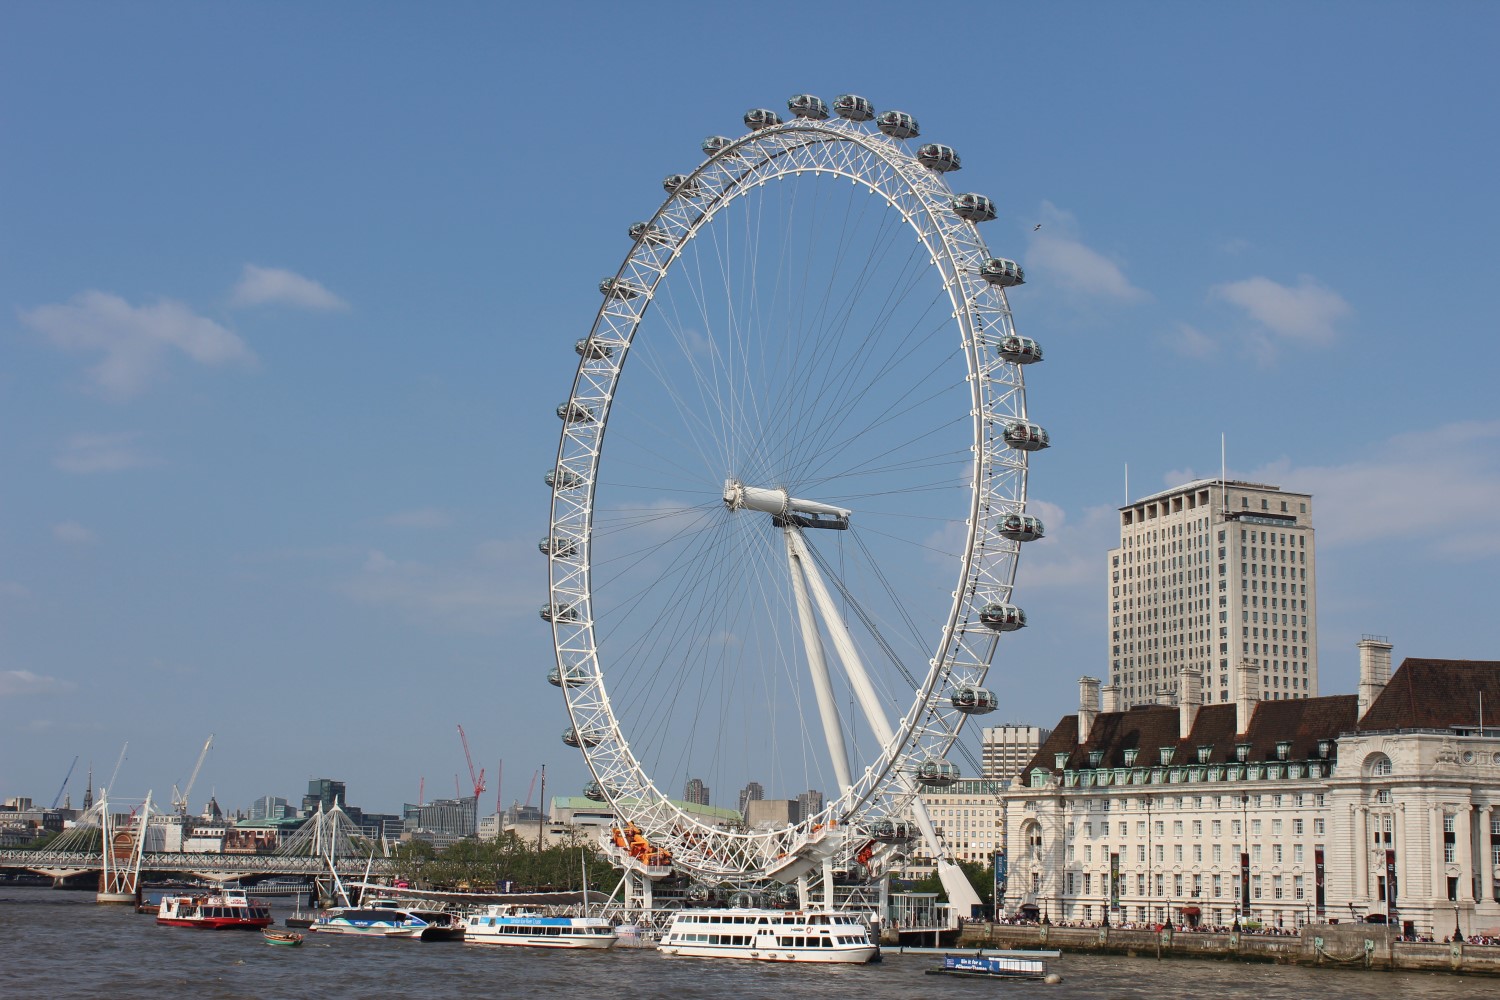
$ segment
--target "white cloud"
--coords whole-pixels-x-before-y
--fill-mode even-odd
[[[1129,302],[1148,299],[1147,293],[1131,284],[1118,264],[1081,242],[1076,235],[1076,221],[1073,215],[1044,200],[1042,208],[1042,228],[1030,234],[1026,262],[1026,269],[1053,281],[1064,288],[1083,294]]]
[[[73,435],[67,440],[61,453],[54,457],[53,465],[62,471],[79,474],[120,471],[158,464],[157,460],[137,447],[135,442],[139,435],[134,432],[115,432],[111,433],[86,433]]]
[[[1018,592],[1032,589],[1077,588],[1093,591],[1102,585],[1104,570],[1104,553],[1118,543],[1118,522],[1111,507],[1092,507],[1085,510],[1081,522],[1076,525],[1069,523],[1063,508],[1043,501],[1028,500],[1027,512],[1042,519],[1046,532],[1044,538],[1023,544],[1017,579]],[[1088,599],[1080,592],[1080,600]]]
[[[237,307],[265,305],[285,305],[314,310],[346,310],[350,305],[318,282],[285,269],[261,267],[247,263],[231,294],[231,304]]]
[[[1263,276],[1257,276],[1216,286],[1211,290],[1213,295],[1241,308],[1266,331],[1288,341],[1317,346],[1327,345],[1337,338],[1337,323],[1354,312],[1343,297],[1303,274],[1295,287],[1283,285]]]
[[[87,371],[90,379],[106,395],[119,400],[137,396],[161,376],[173,348],[199,364],[214,366],[230,364],[253,365],[255,357],[240,338],[212,320],[199,316],[182,303],[162,298],[155,305],[132,306],[119,296],[92,290],[78,296],[68,305],[43,305],[20,313],[21,322],[43,334],[53,345],[66,351],[103,354],[103,359]]]
[[[1442,425],[1427,431],[1398,435],[1370,450],[1369,456],[1338,465],[1297,466],[1285,459],[1249,473],[1252,481],[1276,483],[1314,496],[1320,547],[1371,543],[1413,545],[1455,562],[1500,556],[1500,525],[1493,516],[1495,498],[1500,495],[1500,421],[1473,421]],[[1420,502],[1407,502],[1396,484],[1410,484],[1419,491]]]
[[[421,528],[440,528],[450,526],[453,522],[452,513],[441,509],[429,507],[394,513],[379,520],[381,524],[394,527]]]
[[[64,521],[54,525],[52,529],[54,537],[58,540],[70,544],[86,544],[94,542],[96,538],[95,532],[74,521]]]
[[[1180,355],[1201,360],[1211,357],[1219,351],[1218,341],[1189,324],[1179,324],[1175,332],[1164,337],[1166,344]]]
[[[0,697],[13,697],[66,694],[76,690],[76,683],[55,678],[39,675],[23,670],[0,671]]]

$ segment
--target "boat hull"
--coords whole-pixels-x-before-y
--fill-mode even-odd
[[[556,938],[525,935],[478,935],[470,931],[464,937],[465,943],[492,946],[517,946],[541,948],[598,950],[607,950],[613,948],[618,942],[618,937],[578,938],[562,941]]]
[[[158,916],[156,923],[165,926],[188,927],[212,930],[237,929],[257,930],[270,926],[273,921],[271,917],[195,918],[168,918]]]
[[[703,947],[667,945],[658,945],[658,951],[668,956],[731,959],[798,963],[807,964],[865,964],[871,962],[879,952],[875,946],[835,950],[814,949],[767,949],[714,946]]]

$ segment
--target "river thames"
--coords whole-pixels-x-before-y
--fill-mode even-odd
[[[867,967],[811,966],[662,957],[652,950],[617,950],[601,953],[500,949],[452,943],[368,940],[310,935],[302,948],[269,948],[257,933],[162,927],[128,908],[96,905],[91,893],[0,887],[0,994],[7,998],[239,998],[415,996],[429,999],[546,996],[609,1000],[767,997],[878,1000],[931,997],[1164,998],[1291,1000],[1318,997],[1382,1000],[1456,1000],[1494,989],[1493,981],[1445,975],[1315,969],[1209,961],[1135,959],[1065,955],[1051,964],[1065,979],[1060,985],[979,981],[923,975],[937,960],[930,956],[891,956]],[[278,926],[290,907],[273,901]]]

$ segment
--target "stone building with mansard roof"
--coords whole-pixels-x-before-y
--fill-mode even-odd
[[[1500,725],[1480,722],[1479,703],[1491,704],[1500,723],[1500,662],[1408,659],[1390,676],[1390,643],[1371,637],[1360,642],[1360,693],[1289,700],[1260,700],[1256,662],[1240,663],[1234,702],[1207,705],[1193,669],[1178,675],[1177,704],[1120,708],[1117,689],[1083,678],[1079,713],[1064,717],[1004,798],[1005,839],[1010,849],[1009,913],[1028,906],[1053,920],[1231,925],[1236,921],[1291,927],[1315,920],[1383,917],[1432,935],[1500,932]]]

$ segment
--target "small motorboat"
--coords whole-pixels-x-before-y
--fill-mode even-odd
[[[928,975],[946,975],[1004,979],[1037,980],[1049,982],[1060,982],[1062,977],[1050,972],[1043,957],[1026,955],[1013,951],[995,955],[947,955],[941,967],[926,970]]]
[[[284,930],[267,927],[262,930],[262,937],[268,945],[283,946],[299,946],[303,943],[304,935],[298,932],[290,930]]]

